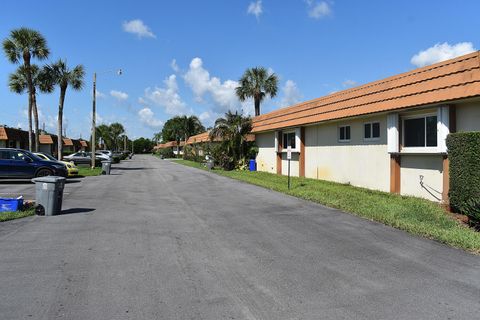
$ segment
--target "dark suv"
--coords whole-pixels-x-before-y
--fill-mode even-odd
[[[67,170],[64,164],[54,161],[48,161],[40,158],[28,151],[20,149],[6,148],[0,148],[0,178],[17,179],[26,179],[51,175],[67,177]]]

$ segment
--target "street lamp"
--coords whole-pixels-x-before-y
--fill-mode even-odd
[[[97,74],[98,73],[94,72],[93,79],[93,94],[92,115],[92,131],[91,135],[92,139],[91,144],[91,166],[93,170],[95,167],[95,158],[96,140],[95,136],[96,130],[96,82]],[[103,72],[101,73],[106,73],[114,71],[116,71],[117,75],[122,75],[122,69],[117,69],[119,70],[111,70]]]

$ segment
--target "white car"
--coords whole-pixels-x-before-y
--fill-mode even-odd
[[[96,151],[95,153],[95,157],[100,159],[105,160],[111,161],[112,160],[111,156],[108,156],[110,155],[104,153],[101,151]]]
[[[99,150],[95,153],[97,154],[97,152],[99,152],[106,155],[111,158],[113,157],[113,155],[112,151],[106,150]]]

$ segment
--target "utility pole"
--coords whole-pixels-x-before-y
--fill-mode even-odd
[[[127,149],[127,137],[125,134],[124,139],[124,151],[128,150]]]
[[[134,152],[134,141],[132,137],[132,155]]]
[[[96,140],[95,136],[96,126],[96,73],[95,71],[93,78],[93,95],[92,116],[92,132],[91,137],[92,135],[91,150],[91,166],[93,170],[95,167],[95,142]]]

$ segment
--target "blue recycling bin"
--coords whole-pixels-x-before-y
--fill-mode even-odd
[[[256,163],[254,159],[251,159],[249,162],[249,171],[256,171]]]
[[[15,211],[21,210],[23,206],[23,200],[22,198],[18,199],[6,198],[0,198],[0,212],[4,212]]]

